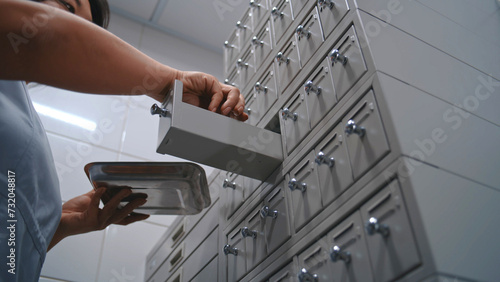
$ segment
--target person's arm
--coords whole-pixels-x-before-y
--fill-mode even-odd
[[[139,198],[135,199],[120,209],[117,209],[122,199],[127,197],[133,192],[129,189],[123,189],[112,198],[103,208],[99,208],[99,204],[101,197],[106,190],[105,188],[101,188],[74,198],[63,204],[61,220],[57,229],[48,247],[49,250],[66,237],[94,231],[102,230],[111,224],[127,225],[134,222],[146,219],[150,216],[131,212],[146,202],[146,199]]]
[[[166,91],[170,89],[175,79],[179,79],[185,84],[185,88],[194,90],[187,92],[197,98],[210,99],[208,110],[224,113],[231,111],[237,115],[247,116],[243,113],[243,100],[238,89],[221,84],[216,78],[208,74],[193,72],[182,72],[157,62],[107,31],[83,19],[61,10],[28,1],[0,0],[0,79],[31,81],[66,89],[85,93],[136,95],[145,94],[161,102]],[[193,97],[187,96],[185,101],[192,101]],[[220,108],[220,102],[224,102]]]

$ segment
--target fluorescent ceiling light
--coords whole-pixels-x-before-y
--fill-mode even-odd
[[[75,125],[90,131],[94,131],[96,128],[96,123],[78,116],[49,107],[35,103],[33,103],[36,110],[39,114],[47,116],[67,123]]]

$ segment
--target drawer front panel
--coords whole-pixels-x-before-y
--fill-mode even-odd
[[[373,90],[370,90],[361,100],[345,117],[342,123],[345,127],[345,133],[347,146],[354,177],[356,179],[370,168],[389,151],[389,147],[374,95]]]
[[[240,43],[242,47],[244,45],[248,42],[249,42],[253,34],[253,24],[252,22],[250,9],[248,9],[245,13],[241,20],[236,23],[236,27],[238,31],[240,39]]]
[[[284,189],[286,189],[283,182],[276,187],[265,200],[264,204],[261,208],[261,215],[265,217],[265,232],[264,232],[266,239],[267,250],[269,254],[271,253],[284,243],[291,235],[289,223],[289,217]]]
[[[294,261],[292,261],[278,272],[271,276],[268,281],[271,282],[299,282],[297,274],[296,265]]]
[[[244,237],[247,263],[247,269],[250,270],[261,261],[265,258],[267,254],[265,242],[264,226],[264,222],[260,215],[260,208],[252,212],[247,219],[243,227],[242,226],[242,237]]]
[[[339,123],[332,131],[314,150],[315,158],[319,180],[323,204],[325,206],[334,200],[348,188],[353,182],[351,167],[345,143],[343,125]]]
[[[389,185],[380,191],[361,207],[361,214],[365,229],[366,238],[373,269],[373,276],[378,281],[386,281],[393,280],[416,266],[420,263],[420,259],[407,213],[403,198],[400,191],[398,180],[393,180]]]
[[[363,229],[364,228],[360,213],[357,211],[329,232],[326,239],[330,247],[329,251],[330,257],[329,263],[333,273],[330,281],[373,281],[370,260]]]
[[[274,70],[274,64],[271,64],[268,70],[264,74],[263,76],[259,78],[254,88],[254,92],[256,96],[257,102],[258,111],[261,113],[266,113],[276,101],[278,98],[278,91],[276,79],[276,73]]]
[[[276,66],[278,74],[278,83],[280,91],[284,91],[288,86],[292,80],[297,74],[301,68],[299,60],[299,56],[298,49],[296,45],[295,39],[296,38],[292,37],[281,51],[276,52],[274,59],[276,63]]]
[[[335,281],[331,279],[333,274],[329,260],[330,260],[328,252],[329,249],[328,242],[326,242],[325,237],[323,237],[303,252],[298,256],[299,271],[298,275],[299,277],[299,281]],[[317,277],[317,279],[310,279],[313,277]]]
[[[227,258],[227,273],[228,277],[227,281],[236,281],[240,279],[246,272],[246,256],[245,243],[243,238],[240,233],[240,228],[237,228],[228,235],[228,244],[223,247],[223,252]],[[224,252],[225,250],[229,250],[229,252]]]
[[[305,91],[307,107],[311,126],[313,129],[319,122],[333,107],[337,102],[328,61],[326,57],[321,64],[305,82],[303,86]]]
[[[256,97],[253,93],[245,99],[245,111],[248,115],[248,120],[245,122],[251,125],[256,125],[260,120],[263,116],[264,112],[260,111],[258,106],[257,105],[257,101]]]
[[[231,35],[228,40],[224,42],[224,56],[225,72],[227,73],[233,65],[232,65],[240,52],[239,33],[238,35],[237,30],[235,30]]]
[[[251,41],[254,49],[255,63],[257,71],[265,61],[265,60],[271,52],[273,48],[272,35],[270,24],[269,20],[262,29],[253,37]]]
[[[287,29],[290,27],[293,21],[291,7],[290,0],[283,0],[279,1],[272,1],[271,15],[271,19],[274,37],[276,43],[280,42]]]
[[[223,181],[221,193],[221,198],[223,201],[223,212],[226,219],[230,218],[234,213],[241,205],[244,199],[244,188],[239,178],[232,178],[228,175]]]
[[[284,134],[284,140],[287,152],[290,153],[297,145],[307,134],[310,130],[308,117],[307,112],[307,108],[304,99],[304,95],[300,92],[304,92],[301,89],[298,94],[294,98],[286,107],[281,110],[281,116],[280,120],[283,126]]]
[[[270,11],[269,6],[269,4],[267,0],[253,0],[255,1],[250,1],[250,9],[252,16],[253,26],[254,28],[258,26],[265,18],[269,16]]]
[[[316,8],[305,18],[305,20],[299,25],[295,26],[296,30],[295,35],[297,43],[299,49],[300,59],[301,66],[305,66],[309,61],[323,42],[323,38],[318,14]]]
[[[327,38],[347,13],[349,10],[349,6],[347,0],[338,0],[336,1],[332,1],[333,4],[328,3],[328,1],[324,1],[323,4],[318,3],[318,9],[324,37]]]
[[[332,74],[337,97],[339,101],[346,93],[361,77],[367,70],[367,69],[354,26],[352,26],[340,39],[340,40],[329,53],[332,70]]]
[[[255,73],[255,64],[252,47],[251,49],[250,45],[238,60],[237,59],[236,66],[238,70],[239,82],[243,89],[246,86]]]
[[[295,229],[297,231],[322,209],[321,199],[321,195],[318,183],[318,178],[314,163],[314,156],[311,152],[308,156],[306,156],[304,161],[302,161],[290,172],[288,184],[289,190],[291,197],[291,208]]]

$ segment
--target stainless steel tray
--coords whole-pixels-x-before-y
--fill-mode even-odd
[[[133,191],[132,195],[123,199],[124,204],[136,198],[147,198],[147,203],[139,208],[135,209],[136,212],[148,214],[189,215],[196,214],[200,212],[211,203],[205,171],[198,165],[193,163],[179,162],[94,162],[86,165],[84,169],[94,189],[106,186],[107,190],[101,199],[105,205],[120,189],[129,188]]]

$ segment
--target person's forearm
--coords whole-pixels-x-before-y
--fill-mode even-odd
[[[63,11],[45,5],[35,4],[27,1],[1,0],[0,8],[0,79],[32,81],[81,92],[113,94],[147,94],[159,98],[158,94],[169,87],[178,74],[176,70],[160,64],[105,30],[91,23]]]

